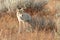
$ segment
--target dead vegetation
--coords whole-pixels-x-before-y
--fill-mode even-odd
[[[55,33],[57,31],[57,27],[55,23],[56,22],[56,19],[54,15],[55,15],[55,0],[54,1],[52,0],[47,3],[46,2],[44,3],[43,1],[41,5],[39,4],[39,5],[37,5],[37,8],[36,5],[34,5],[35,3],[33,4],[33,6],[28,6],[26,9],[24,9],[26,13],[26,12],[31,15],[32,18],[32,21],[31,22],[27,22],[25,27],[27,28],[26,30],[30,30],[30,27],[29,26],[31,26],[32,32],[26,32],[26,31],[23,31],[22,33],[18,34],[18,28],[20,27],[18,26],[18,20],[17,21],[16,12],[3,12],[3,13],[0,13],[1,15],[0,15],[0,40],[55,40],[54,38],[55,38]],[[41,6],[41,5],[43,5]],[[37,2],[36,2],[37,3]]]

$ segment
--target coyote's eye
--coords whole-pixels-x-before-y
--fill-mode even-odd
[[[23,15],[22,16],[23,18]]]

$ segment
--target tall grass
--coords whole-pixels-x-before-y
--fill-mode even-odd
[[[2,11],[11,10],[9,11],[14,10],[19,7],[21,8],[22,7],[24,8],[27,7],[25,8],[29,7],[36,8],[36,6],[39,10],[41,8],[38,8],[44,5],[49,1],[46,0],[0,0],[0,11]]]

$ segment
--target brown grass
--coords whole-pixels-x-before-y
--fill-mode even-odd
[[[13,16],[11,12],[10,13],[3,13],[1,14],[2,16],[0,17],[0,40],[55,40],[55,31],[54,30],[50,31],[51,29],[50,30],[47,27],[49,26],[46,26],[47,29],[47,31],[43,30],[38,31],[38,30],[34,29],[34,32],[25,32],[24,30],[22,33],[18,34],[18,28],[20,28],[18,27],[18,21],[16,15],[13,13]],[[46,5],[46,7],[44,7],[45,8],[47,7],[49,10],[48,12],[49,14],[44,14],[44,13],[47,13],[45,11],[42,10],[42,11],[40,11],[38,12],[30,8],[30,9],[29,8],[25,10],[26,12],[30,13],[31,16],[32,16],[32,18],[35,18],[35,17],[39,18],[45,16],[46,19],[47,19],[47,17],[46,16],[49,15],[49,17],[48,18],[51,18],[53,22],[55,20],[55,17],[52,15],[55,14],[54,5],[51,5],[49,1],[49,4]],[[52,6],[52,9],[49,7]],[[38,27],[38,25],[35,26]],[[37,15],[36,17],[35,15]],[[54,3],[51,3],[54,4]],[[52,14],[50,15],[50,14]],[[54,26],[54,27],[56,27]],[[52,1],[53,2],[53,1]],[[27,10],[28,10],[28,11]],[[11,13],[11,14],[10,13]],[[54,19],[54,20],[53,19]],[[55,29],[55,28],[54,28]]]
[[[49,31],[45,32],[47,31],[41,30],[43,31],[39,31],[35,30],[34,32],[23,32],[19,34],[18,33],[18,21],[16,17],[12,17],[12,16],[6,13],[6,15],[5,13],[2,17],[1,15],[0,22],[0,40],[54,40],[54,34],[55,34],[53,30],[51,32]]]

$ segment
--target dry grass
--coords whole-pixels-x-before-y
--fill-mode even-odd
[[[52,32],[48,31],[47,32],[43,30],[41,31],[34,30],[36,31],[33,32],[23,32],[19,34],[18,33],[18,21],[16,17],[12,17],[11,15],[5,14],[0,18],[0,40],[54,40],[54,35],[55,37],[54,33],[55,35],[54,31],[50,31]]]
[[[48,33],[44,31],[42,31],[38,32],[37,30],[33,32],[25,32],[18,34],[18,23],[17,18],[13,18],[9,15],[5,14],[7,15],[3,15],[0,19],[0,40],[53,40],[54,38],[54,32],[48,32]]]
[[[60,35],[56,34],[56,36],[55,36],[55,32],[53,30],[51,31],[49,30],[49,31],[42,30],[42,31],[40,30],[40,31],[36,30],[34,32],[26,32],[25,31],[19,34],[18,34],[18,29],[19,27],[18,27],[18,21],[14,13],[13,13],[13,16],[12,13],[10,14],[9,13],[3,13],[0,15],[0,40],[60,40]],[[48,5],[44,6],[44,8],[49,9],[48,13],[49,13],[49,16],[51,16],[55,14],[55,8],[54,7],[55,6],[54,3],[51,3],[50,1]],[[29,9],[25,10],[27,12],[31,14],[32,17],[37,14],[37,11],[32,9],[30,10]],[[45,15],[46,16],[47,14],[44,14],[44,15],[42,13],[47,13],[45,11],[42,12],[41,10],[40,12],[42,16],[41,17]],[[54,17],[53,18],[51,17],[52,20]],[[52,14],[50,15],[50,13]],[[51,4],[53,4],[51,5]],[[52,6],[50,7],[50,6]],[[52,1],[53,2],[53,1]],[[50,3],[51,3],[51,4]],[[46,7],[47,7],[47,8]],[[28,11],[27,10],[28,10]],[[31,10],[32,10],[32,11]],[[38,13],[39,13],[39,12]],[[60,32],[60,31],[59,31]]]

